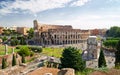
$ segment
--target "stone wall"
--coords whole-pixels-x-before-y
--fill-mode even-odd
[[[11,67],[1,70],[0,71],[0,75],[20,75],[20,71],[22,70],[22,67],[16,66],[12,67]]]
[[[58,72],[58,75],[75,75],[75,70],[71,68],[64,68]]]

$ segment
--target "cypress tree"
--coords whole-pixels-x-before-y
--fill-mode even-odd
[[[119,40],[116,47],[115,58],[115,67],[120,67],[120,40]]]
[[[16,58],[14,54],[13,53],[12,65],[13,66],[17,65],[16,64]]]
[[[22,54],[22,63],[25,63],[25,56],[26,55]]]
[[[107,66],[106,63],[105,57],[102,49],[101,48],[100,54],[98,60],[98,65],[99,69],[101,67],[106,67]]]
[[[2,58],[2,69],[5,69],[7,67],[7,63],[5,58]]]

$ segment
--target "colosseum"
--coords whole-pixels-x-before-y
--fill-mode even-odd
[[[39,45],[43,45],[41,46],[46,45],[64,45],[73,44],[77,44],[85,42],[87,42],[88,36],[90,35],[90,31],[88,30],[73,29],[71,25],[57,25],[43,24],[37,22],[37,20],[34,20],[34,31],[35,29],[34,34],[34,39],[36,44]]]

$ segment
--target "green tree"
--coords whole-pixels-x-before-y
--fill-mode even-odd
[[[118,42],[118,40],[107,40],[103,42],[104,46],[106,46],[106,47],[115,49]]]
[[[119,39],[117,46],[116,46],[115,59],[115,67],[120,67],[120,41]]]
[[[25,63],[25,55],[23,53],[22,58],[22,63]]]
[[[12,65],[13,66],[17,65],[16,64],[16,57],[13,53]]]
[[[27,31],[28,35],[28,39],[29,39],[33,38],[34,34],[34,29],[32,28],[31,27],[29,31]]]
[[[27,44],[24,37],[21,37],[20,41],[20,45],[26,45]]]
[[[13,39],[10,41],[10,45],[13,46],[19,45],[19,40],[15,39]]]
[[[7,67],[7,63],[5,58],[2,58],[2,69],[5,69]]]
[[[84,70],[86,66],[85,61],[83,61],[82,57],[79,51],[80,50],[75,49],[77,48],[71,47],[67,47],[69,48],[65,48],[62,54],[61,61],[61,67],[64,68],[73,68],[78,71],[83,71]]]
[[[11,46],[15,46],[16,44],[14,40],[11,40],[10,44]]]
[[[102,49],[101,48],[100,54],[98,60],[98,65],[99,69],[101,67],[106,67],[107,66],[106,63],[105,57]]]
[[[20,51],[18,51],[18,54],[22,56],[24,53],[25,56],[29,56],[30,54],[30,49],[28,47],[24,46],[20,48]]]
[[[120,37],[120,27],[116,26],[114,26],[110,28],[106,33],[107,36],[110,37]]]
[[[2,37],[3,42],[7,40],[8,39],[5,35],[4,37]]]

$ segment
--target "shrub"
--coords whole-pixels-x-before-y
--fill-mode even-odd
[[[29,56],[30,54],[30,49],[28,47],[24,46],[25,47],[21,47],[20,50],[19,52],[18,50],[18,54],[22,56],[22,55]]]
[[[30,55],[31,58],[34,54],[34,52],[31,52]]]
[[[30,48],[33,52],[40,53],[42,52],[42,48],[40,47],[31,47],[33,46],[29,47],[29,50]]]
[[[22,46],[17,46],[16,49],[20,49],[21,47]]]

